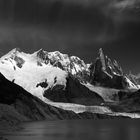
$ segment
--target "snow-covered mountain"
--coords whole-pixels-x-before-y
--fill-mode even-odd
[[[37,52],[33,54],[28,54],[21,52],[17,49],[14,49],[0,59],[0,71],[7,79],[16,83],[21,86],[28,91],[33,94],[41,98],[42,99],[43,98],[42,94],[44,90],[47,90],[47,88],[54,86],[57,84],[66,86],[66,78],[68,74],[64,71],[59,68],[55,67],[54,67],[50,64],[45,64],[38,56],[38,52]],[[42,87],[37,85],[41,84],[39,83],[44,83],[44,86]]]
[[[99,50],[99,55],[95,62],[90,64],[86,64],[83,60],[75,56],[68,56],[67,54],[63,54],[57,51],[55,52],[47,52],[42,49],[32,54],[28,54],[23,52],[16,48],[0,58],[0,72],[9,80],[21,86],[26,90],[46,102],[49,102],[49,99],[59,102],[64,102],[62,101],[68,102],[81,103],[85,104],[85,97],[87,101],[92,98],[95,102],[101,103],[102,99],[100,98],[105,98],[103,94],[104,88],[125,89],[138,89],[137,85],[130,80],[124,73],[121,68],[116,61],[112,62],[107,56],[105,56],[102,49]],[[100,86],[102,88],[102,93],[98,93],[95,91],[101,91],[96,89]],[[112,89],[110,93],[112,95]],[[89,100],[92,102],[93,104],[93,100]],[[96,102],[95,98],[97,99]],[[116,95],[116,89],[115,92]]]

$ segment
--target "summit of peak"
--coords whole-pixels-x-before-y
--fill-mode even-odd
[[[60,55],[58,56],[62,55],[66,55],[64,54],[59,51],[55,51],[53,52],[49,52],[50,55],[54,55],[55,56]]]
[[[36,52],[40,52],[44,51],[42,47],[41,49],[40,49]]]
[[[99,53],[104,51],[103,50],[102,48],[99,48]]]
[[[99,58],[101,62],[102,66],[102,69],[105,70],[106,70],[106,64],[105,57],[103,51],[103,49],[101,47],[99,50]]]
[[[18,52],[21,52],[21,49],[19,48],[16,48],[12,49],[9,53],[9,54],[13,54],[14,52],[14,54]]]
[[[33,53],[39,54],[42,53],[46,53],[48,51],[46,51],[42,48],[37,51]]]
[[[33,53],[33,56],[37,57],[37,58],[45,60],[46,59],[46,55],[49,53],[46,51],[45,52],[42,48],[37,51]]]
[[[103,49],[101,47],[99,50],[99,54],[100,56],[104,55]]]
[[[17,55],[17,54],[21,52],[20,48],[15,48],[13,49],[3,56],[2,55],[1,59],[4,58],[13,57]]]

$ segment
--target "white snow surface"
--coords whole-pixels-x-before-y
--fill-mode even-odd
[[[25,62],[22,67],[23,68],[19,68],[16,64],[15,60],[14,60],[10,57],[13,52],[15,51],[11,51],[6,55],[1,58],[0,59],[0,71],[8,80],[13,81],[13,79],[15,83],[21,86],[26,90],[36,96],[43,100],[44,100],[43,94],[44,90],[45,90],[52,87],[56,85],[64,85],[65,88],[66,84],[66,78],[68,74],[64,71],[57,67],[54,67],[51,65],[50,64],[46,65],[42,63],[42,66],[37,66],[37,59],[35,59],[35,55],[32,55],[21,52],[19,53],[17,52],[16,56],[17,56],[23,59]],[[47,81],[48,86],[45,88],[44,88],[40,86],[37,87],[37,84]],[[14,68],[15,66],[15,70]]]

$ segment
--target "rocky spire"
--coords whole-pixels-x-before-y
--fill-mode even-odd
[[[17,52],[21,52],[20,48],[15,48],[11,50],[8,54],[16,54]]]
[[[100,48],[99,51],[99,58],[102,64],[102,70],[105,71],[106,69],[106,65],[104,53],[102,48]]]

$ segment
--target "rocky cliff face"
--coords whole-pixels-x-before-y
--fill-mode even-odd
[[[104,102],[103,98],[97,94],[97,93],[90,90],[79,82],[79,80],[75,78],[74,77],[69,75],[69,77],[67,77],[67,80],[66,87],[58,85],[57,85],[52,88],[45,91],[44,96],[49,99],[56,102],[60,102],[73,103],[87,105],[99,105]]]
[[[90,75],[91,83],[95,85],[107,87],[112,88],[118,89],[122,89],[137,88],[137,85],[130,80],[127,76],[122,70],[122,69],[119,65],[115,59],[112,63],[111,59],[104,55],[103,51],[101,48],[99,51],[99,55],[96,60],[94,64],[93,62],[90,67]]]

